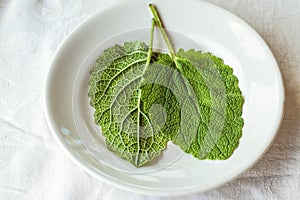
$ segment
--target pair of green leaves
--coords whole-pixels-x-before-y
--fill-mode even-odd
[[[242,115],[243,98],[238,85],[238,80],[233,74],[233,70],[220,59],[211,54],[193,50],[184,51],[180,49],[176,54],[173,50],[154,7],[149,5],[154,16],[154,20],[149,48],[144,42],[126,42],[123,46],[117,45],[107,49],[96,61],[97,65],[91,70],[89,84],[90,105],[95,108],[94,118],[96,123],[102,128],[102,132],[106,140],[107,148],[138,167],[143,165],[157,157],[170,141],[177,145],[184,151],[199,159],[226,159],[230,157],[237,146],[242,133],[243,122]],[[170,55],[158,52],[152,52],[152,46],[154,23],[160,28],[170,51]]]

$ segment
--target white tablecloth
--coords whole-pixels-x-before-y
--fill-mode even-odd
[[[123,0],[0,0],[0,199],[7,200],[23,199],[34,200],[59,200],[100,199],[104,200],[113,199],[160,199],[159,197],[143,196],[120,190],[104,183],[88,175],[80,168],[73,164],[54,140],[47,126],[43,110],[43,90],[51,57],[62,41],[75,28],[95,13],[122,1]],[[257,165],[234,181],[215,190],[187,197],[177,197],[180,199],[300,199],[300,70],[300,0],[208,0],[231,11],[250,23],[264,38],[274,53],[280,66],[283,75],[287,97],[286,112],[282,127],[276,140],[268,152]]]

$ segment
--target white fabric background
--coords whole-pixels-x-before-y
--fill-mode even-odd
[[[71,31],[95,13],[115,4],[123,0],[0,0],[0,200],[26,199],[35,200],[42,200],[121,199],[169,199],[165,198],[138,195],[114,188],[86,174],[83,170],[72,163],[55,142],[47,126],[43,110],[43,89],[51,58],[58,46]],[[300,121],[300,57],[300,0],[209,0],[208,1],[232,11],[252,25],[264,38],[276,56],[283,75],[287,97],[286,112],[282,127],[274,144],[268,152],[256,166],[231,183],[212,191],[186,197],[180,197],[171,199],[248,199],[300,199]]]

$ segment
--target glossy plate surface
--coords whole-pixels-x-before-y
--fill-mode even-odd
[[[181,195],[204,191],[214,188],[235,178],[254,164],[266,151],[270,147],[282,120],[284,105],[284,90],[281,75],[277,64],[270,50],[258,34],[248,25],[238,17],[216,6],[198,0],[176,0],[152,1],[158,9],[166,27],[167,27],[176,47],[191,48],[196,48],[203,51],[208,51],[224,59],[225,63],[233,67],[234,73],[239,79],[239,85],[245,99],[243,115],[245,124],[239,146],[231,157],[224,161],[201,161],[183,153],[177,148],[170,144],[159,160],[152,165],[144,168],[136,169],[113,154],[106,150],[104,139],[96,140],[94,134],[101,135],[99,128],[94,125],[92,117],[93,110],[88,106],[87,89],[87,83],[90,68],[94,65],[95,59],[104,49],[117,43],[121,44],[126,41],[139,40],[147,42],[151,18],[151,14],[146,1],[134,0],[119,4],[96,15],[77,28],[64,42],[55,54],[49,72],[45,90],[45,106],[47,119],[52,132],[59,143],[75,162],[86,170],[90,174],[117,187],[142,194],[169,195]]]

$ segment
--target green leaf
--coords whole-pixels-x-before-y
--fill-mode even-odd
[[[185,51],[180,49],[175,56],[175,61],[174,63],[169,55],[160,55],[159,60],[155,63],[165,63],[159,65],[153,64],[149,70],[155,71],[156,81],[154,75],[148,81],[149,77],[145,76],[145,81],[151,82],[155,81],[164,88],[168,81],[168,89],[173,92],[173,96],[168,96],[163,93],[154,95],[148,94],[154,98],[165,99],[162,101],[170,103],[175,102],[179,105],[180,113],[180,120],[175,121],[180,128],[178,132],[164,132],[171,138],[173,143],[181,147],[185,152],[190,154],[199,159],[219,159],[221,160],[229,158],[238,145],[242,132],[243,123],[242,112],[243,98],[240,90],[238,86],[238,79],[233,75],[233,71],[229,66],[225,65],[221,59],[209,53],[203,53],[193,50]],[[165,77],[165,82],[161,80]],[[169,108],[165,107],[166,111]]]
[[[181,107],[180,131],[172,136],[172,141],[179,146],[186,152],[191,154],[197,158],[202,159],[226,159],[230,157],[238,145],[244,123],[242,116],[243,97],[238,86],[238,79],[233,75],[233,71],[229,66],[225,65],[221,59],[209,53],[203,53],[193,50],[185,51],[181,49],[176,54],[164,27],[159,15],[154,5],[149,3],[150,12],[152,12],[154,20],[160,31],[169,50],[170,58],[162,58],[172,60],[179,73],[172,73],[171,80],[175,85],[184,85],[179,92],[175,92],[176,99],[168,99],[168,101],[177,101]],[[163,76],[167,76],[169,72]]]
[[[143,85],[144,89],[142,93],[140,90],[142,79],[147,67],[147,55],[148,49],[147,45],[141,42],[127,42],[122,46],[116,45],[104,51],[103,55],[97,59],[97,65],[91,70],[89,84],[89,94],[91,106],[95,108],[94,118],[96,123],[102,128],[102,133],[106,139],[107,148],[136,166],[142,166],[160,154],[161,150],[165,148],[169,138],[165,135],[161,130],[176,131],[177,126],[173,126],[172,118],[166,118],[161,116],[169,116],[172,109],[167,113],[161,112],[160,107],[152,105],[156,102],[150,101],[143,103],[141,97],[148,94],[153,85]],[[160,93],[166,89],[162,88],[156,91],[152,94]],[[159,114],[160,118],[151,118],[151,116],[157,116]]]

